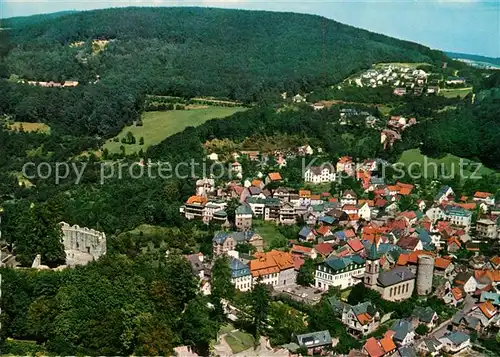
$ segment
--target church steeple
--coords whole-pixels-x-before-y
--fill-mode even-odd
[[[367,287],[372,289],[376,287],[379,274],[380,266],[380,258],[379,254],[377,250],[377,243],[375,239],[370,247],[366,260],[365,266],[364,283]]]
[[[378,253],[376,240],[374,240],[374,241],[371,245],[367,258],[367,259],[372,261],[379,260],[379,255]]]

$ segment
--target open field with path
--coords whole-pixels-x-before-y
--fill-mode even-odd
[[[441,89],[439,94],[444,96],[448,98],[455,98],[459,95],[462,99],[463,98],[473,91],[471,87],[467,88],[457,88]]]
[[[121,144],[124,146],[127,154],[140,151],[140,149],[146,150],[149,146],[158,144],[166,138],[172,135],[182,131],[189,126],[198,126],[211,119],[227,117],[235,113],[247,109],[242,107],[221,107],[211,106],[206,108],[187,110],[155,111],[151,112],[145,112],[142,118],[143,126],[136,126],[134,125],[125,127],[117,136],[119,140],[117,142],[111,139],[106,142],[103,148],[108,149],[110,153],[119,153]],[[125,137],[128,132],[132,132],[136,140],[136,144],[122,144],[121,139]],[[144,138],[144,145],[139,145],[140,136]]]

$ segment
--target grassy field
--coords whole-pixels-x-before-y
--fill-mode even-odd
[[[13,131],[20,131],[21,127],[26,132],[35,132],[37,131],[41,133],[50,133],[50,127],[47,125],[43,123],[20,122],[18,122],[12,123],[14,124],[9,125],[9,129]]]
[[[246,110],[246,108],[240,107],[217,107],[213,106],[207,108],[188,110],[145,112],[142,118],[143,126],[127,126],[117,135],[118,143],[111,139],[106,142],[103,148],[108,149],[110,153],[119,153],[121,144],[124,146],[127,154],[140,151],[140,149],[146,150],[149,146],[158,144],[166,138],[174,134],[184,130],[187,126],[198,126],[211,119],[218,118],[223,118],[240,111]],[[136,140],[136,144],[122,144],[121,140],[128,132],[132,132]],[[144,145],[139,145],[140,136],[144,138]]]
[[[462,99],[463,98],[472,92],[472,87],[467,87],[469,88],[457,88],[441,89],[439,94],[445,96],[443,97],[451,98],[455,98],[459,95]]]
[[[435,169],[429,165],[437,164],[438,172],[444,172],[445,175],[449,175],[453,172],[457,176],[460,172],[460,167],[459,165],[462,159],[463,167],[463,172],[465,177],[469,176],[475,171],[477,163],[473,161],[465,159],[449,154],[439,159],[430,158],[420,153],[420,149],[413,149],[403,152],[398,162],[404,163],[406,166],[412,163],[419,163],[422,168],[428,166],[426,177],[435,177]],[[495,171],[484,166],[482,166],[476,174],[482,176],[490,174]]]
[[[254,229],[263,239],[266,247],[268,247],[274,242],[285,242],[287,241],[286,237],[279,232],[278,228],[275,223],[264,221],[254,220]],[[276,246],[277,244],[273,245]]]
[[[231,332],[225,336],[225,340],[231,348],[232,352],[235,354],[246,350],[254,346],[254,340],[253,336],[247,333],[240,331]]]

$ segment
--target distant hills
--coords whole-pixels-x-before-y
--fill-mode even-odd
[[[205,8],[173,7],[158,8],[132,7],[70,13],[61,13],[6,20],[6,24],[14,28],[9,32],[12,48],[8,57],[9,71],[22,77],[36,80],[59,81],[66,79],[85,81],[94,80],[97,73],[105,80],[134,82],[134,87],[148,88],[149,92],[189,95],[213,95],[249,101],[257,99],[266,91],[289,90],[296,93],[322,83],[333,83],[341,80],[350,74],[378,62],[426,62],[443,61],[446,57],[443,53],[424,46],[359,29],[317,16],[302,14]],[[98,56],[90,56],[87,48],[69,48],[71,43],[96,39],[117,39],[114,43]],[[37,60],[37,67],[31,64]]]
[[[7,28],[12,28],[25,26],[28,25],[32,25],[41,22],[57,18],[61,16],[72,14],[78,11],[61,11],[53,13],[45,14],[41,14],[26,16],[13,17],[5,19],[0,19],[0,27]]]
[[[456,59],[471,61],[481,63],[488,64],[496,66],[500,66],[500,57],[495,58],[493,57],[489,57],[478,55],[460,53],[452,52],[444,52],[450,57]]]
[[[451,61],[445,54],[415,43],[400,40],[352,27],[318,16],[290,13],[188,7],[131,7],[69,13],[52,14],[6,20],[11,27],[10,31],[1,31],[0,51],[4,56],[0,63],[0,77],[13,79],[0,82],[0,111],[12,115],[19,121],[42,121],[50,125],[53,131],[82,135],[114,136],[126,125],[141,117],[145,95],[152,94],[186,97],[211,96],[251,103],[275,102],[283,91],[293,94],[306,92],[342,81],[348,76],[379,62],[424,62],[434,64]],[[51,89],[18,84],[18,78],[33,81],[79,81],[79,86],[69,89]]]

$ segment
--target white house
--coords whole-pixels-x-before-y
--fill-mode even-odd
[[[252,275],[250,269],[248,265],[242,263],[239,259],[231,258],[230,263],[231,275],[231,281],[237,290],[244,291],[251,290],[252,286],[252,280],[253,282]]]
[[[443,349],[447,352],[451,353],[455,353],[460,351],[471,346],[470,341],[470,335],[460,331],[455,331],[447,334],[438,340],[443,344]]]
[[[371,210],[370,206],[368,202],[364,202],[358,210],[357,215],[358,213],[358,216],[366,221],[370,221],[371,219]]]
[[[341,202],[342,206],[349,205],[356,205],[357,203],[357,196],[355,192],[351,190],[345,190],[341,198]]]
[[[302,96],[299,94],[298,94],[293,97],[293,102],[296,103],[301,103],[305,102],[306,99]]]
[[[454,280],[455,284],[461,286],[462,286],[463,290],[468,294],[472,294],[476,291],[477,287],[477,282],[472,273],[467,273],[463,272],[458,274],[457,275]]]
[[[444,210],[445,219],[451,222],[452,224],[463,227],[467,230],[469,230],[472,222],[472,212],[465,209],[461,207],[455,206],[446,206]]]
[[[329,165],[323,165],[321,166],[312,166],[307,169],[304,174],[304,178],[305,182],[318,183],[334,182],[336,178],[335,170]]]
[[[317,265],[315,275],[315,287],[321,290],[327,291],[330,286],[337,286],[343,289],[353,286],[362,281],[365,270],[365,261],[358,254],[353,256],[341,258],[335,257],[328,259]]]
[[[208,155],[207,156],[207,157],[209,160],[217,162],[219,159],[218,154],[216,153],[212,153]]]
[[[437,207],[432,207],[426,211],[426,216],[434,223],[438,220],[444,218],[444,212],[440,207],[436,206]]]
[[[454,196],[454,191],[448,186],[443,186],[438,192],[435,197],[434,200],[436,202],[440,205],[443,201],[447,201],[450,197]]]

